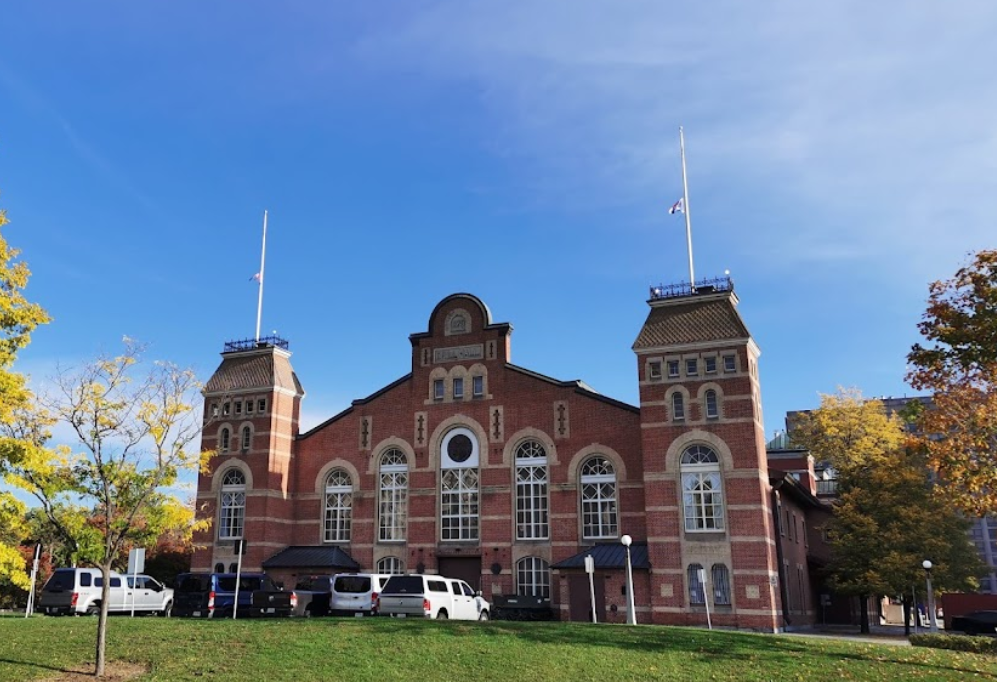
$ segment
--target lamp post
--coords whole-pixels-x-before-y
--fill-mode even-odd
[[[931,570],[933,566],[932,562],[926,559],[922,562],[922,566],[925,571],[926,577],[927,599],[927,606],[929,618],[929,631],[936,634],[938,631],[933,591],[931,579]]]
[[[627,611],[627,624],[632,625],[636,625],[636,618],[633,588],[632,566],[631,561],[630,547],[632,543],[632,538],[628,535],[623,535],[620,540],[626,551],[626,569],[627,591],[628,604]]]

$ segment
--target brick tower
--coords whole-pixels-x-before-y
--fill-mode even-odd
[[[204,388],[204,426],[202,432],[202,451],[214,450],[207,475],[198,476],[198,518],[214,518],[213,527],[195,536],[196,548],[191,570],[234,570],[240,539],[243,543],[243,571],[260,570],[262,561],[288,544],[275,536],[286,534],[285,525],[292,522],[291,496],[293,492],[291,468],[293,442],[298,432],[300,404],[304,392],[291,366],[287,341],[276,337],[225,343],[221,363]]]
[[[736,308],[738,301],[728,277],[689,286],[656,287],[651,289],[650,312],[632,349],[636,352],[639,376],[643,467],[646,496],[649,557],[652,568],[651,608],[653,622],[696,625],[705,624],[707,605],[714,625],[773,631],[780,627],[778,577],[757,367],[759,351]]]

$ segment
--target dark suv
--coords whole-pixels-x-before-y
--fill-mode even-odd
[[[233,573],[185,573],[177,576],[175,583],[173,616],[209,618],[232,617],[236,598],[237,576]],[[244,573],[238,577],[238,596],[237,617],[288,617],[293,610],[294,593],[283,591],[264,573]]]

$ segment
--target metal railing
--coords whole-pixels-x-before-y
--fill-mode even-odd
[[[817,480],[817,495],[836,495],[838,491],[838,481],[833,479],[829,480]]]
[[[289,343],[287,340],[274,335],[264,337],[231,341],[225,342],[223,352],[232,352],[250,350],[261,348],[275,347],[287,350],[289,349]]]
[[[649,286],[650,299],[655,300],[726,291],[733,291],[733,282],[729,276],[703,279],[696,282],[694,286],[686,282],[665,285],[663,284]]]

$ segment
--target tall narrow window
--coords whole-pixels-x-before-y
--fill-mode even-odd
[[[379,540],[384,541],[400,541],[406,538],[408,473],[406,456],[400,450],[393,448],[385,452],[381,459],[380,466],[379,521]]]
[[[687,569],[687,578],[690,604],[695,605],[705,605],[705,591],[700,572],[703,571],[703,567],[697,563],[689,565]]]
[[[483,386],[483,376],[480,375],[472,377],[472,387],[473,397],[481,397],[484,395]]]
[[[517,539],[547,539],[549,534],[547,462],[546,450],[538,441],[528,440],[518,447],[516,453],[516,507]]]
[[[719,458],[713,450],[703,445],[692,445],[683,454],[680,467],[683,492],[683,501],[685,517],[685,530],[691,532],[720,531],[724,530],[724,507],[719,462]]]
[[[378,560],[376,568],[377,572],[383,574],[404,574],[404,563],[399,557],[389,556]]]
[[[436,379],[433,384],[434,388],[434,400],[443,400],[444,396],[444,381],[441,379]]]
[[[454,399],[463,399],[463,378],[453,378],[453,395]]]
[[[246,477],[239,469],[231,468],[224,473],[222,478],[219,520],[219,539],[237,539],[243,537],[246,499]]]
[[[348,473],[340,468],[331,472],[326,480],[325,495],[324,534],[324,541],[330,543],[349,542],[351,533],[352,501],[352,482]]]
[[[441,491],[440,505],[441,511],[441,541],[458,541],[477,540],[479,536],[479,453],[477,437],[473,431],[464,427],[457,427],[449,431],[443,438],[440,449],[441,477],[440,487]]]
[[[723,357],[724,365],[724,373],[731,373],[736,371],[736,356],[732,355],[726,355]]]
[[[715,419],[719,417],[719,409],[718,405],[717,394],[715,390],[710,389],[705,392],[705,411],[707,419]]]
[[[235,415],[241,415],[243,410],[243,403],[240,399],[239,401],[235,401]]]
[[[729,572],[726,566],[718,563],[713,565],[711,570],[713,587],[714,605],[731,605],[731,592],[729,576]]]
[[[549,564],[541,558],[535,557],[527,557],[517,561],[517,591],[518,595],[539,597],[545,599],[550,599],[550,573]]]
[[[673,421],[683,421],[685,417],[684,412],[684,406],[683,397],[680,392],[677,391],[672,394],[671,403],[672,401],[672,417]]]
[[[222,452],[228,452],[230,447],[231,433],[229,428],[225,427],[220,430],[219,445],[219,450]]]
[[[247,425],[242,428],[241,449],[244,451],[249,451],[251,444],[251,438],[252,432],[250,426]]]
[[[582,466],[580,479],[581,487],[582,528],[584,539],[614,538],[618,535],[617,520],[616,478],[614,467],[609,460],[602,456],[589,458]]]
[[[266,412],[266,405],[267,404],[266,399],[259,399],[257,402],[257,412],[261,414]]]

